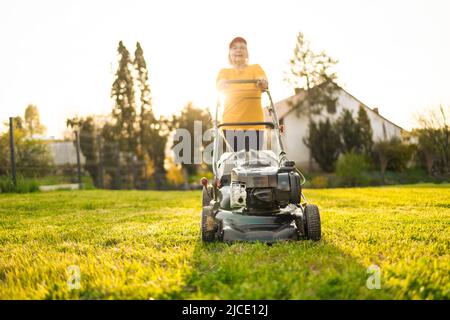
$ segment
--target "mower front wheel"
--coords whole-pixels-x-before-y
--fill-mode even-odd
[[[212,206],[205,206],[202,208],[201,227],[201,231],[202,241],[205,242],[213,242],[215,239],[215,235],[217,227],[213,214],[213,210]]]
[[[305,223],[305,234],[307,239],[315,241],[319,241],[321,238],[321,224],[319,210],[317,206],[312,204],[307,204],[304,211]]]
[[[203,207],[211,205],[210,204],[211,199],[212,201],[213,195],[213,190],[212,186],[208,185],[207,187],[203,187],[202,192],[202,205]]]

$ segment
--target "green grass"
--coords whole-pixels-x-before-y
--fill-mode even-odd
[[[231,299],[450,299],[450,184],[372,188],[305,190],[309,201],[318,204],[321,211],[324,239],[316,244],[310,241],[279,243],[270,246],[260,243],[244,243],[203,245],[199,239],[200,192],[114,191],[87,190],[26,194],[0,194],[0,299]],[[367,269],[372,264],[379,265],[381,272],[381,290],[370,290],[366,287]],[[70,275],[67,268],[73,265],[79,266],[81,273],[80,289],[69,290],[67,283]]]

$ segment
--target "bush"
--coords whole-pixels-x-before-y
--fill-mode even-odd
[[[426,168],[429,174],[436,176],[441,175],[450,175],[450,124],[448,121],[450,113],[450,106],[446,109],[441,105],[438,110],[433,108],[429,109],[427,113],[419,114],[418,119],[419,129],[414,129],[411,134],[417,138],[419,155],[419,159],[425,169]]]
[[[339,184],[345,186],[349,186],[368,185],[369,181],[366,171],[368,170],[370,166],[365,156],[363,155],[351,152],[341,156],[338,160],[336,168],[336,176]]]
[[[53,164],[53,160],[48,146],[44,141],[34,140],[27,138],[21,129],[17,129],[14,134],[16,169],[26,177],[41,177],[47,175],[51,172],[51,167]],[[7,132],[0,136],[0,175],[7,175],[11,167],[10,158],[9,133]]]
[[[409,163],[416,149],[416,145],[410,144],[403,144],[400,140],[396,139],[391,139],[391,145],[389,159],[387,166],[387,170],[390,170],[398,172],[402,172],[406,170]]]
[[[22,178],[24,177],[19,177],[18,176],[16,185],[15,187],[11,179],[12,178],[4,176],[6,177],[0,177],[0,193],[28,193],[35,192],[39,190],[39,186],[37,182],[35,180],[27,179]]]

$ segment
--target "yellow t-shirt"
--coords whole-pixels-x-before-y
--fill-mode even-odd
[[[222,123],[239,122],[264,122],[264,115],[261,103],[261,90],[255,86],[257,84],[230,84],[227,89],[224,90],[225,98],[225,104],[222,119]],[[261,78],[267,79],[264,70],[257,64],[246,66],[244,69],[240,70],[233,68],[227,68],[221,69],[217,77],[217,83],[221,80],[246,80],[250,79],[255,80]],[[263,129],[264,126],[227,126],[222,129]]]

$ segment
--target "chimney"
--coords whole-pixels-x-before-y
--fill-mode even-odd
[[[374,109],[373,107],[373,111],[378,114],[379,114],[379,110],[376,106]]]

